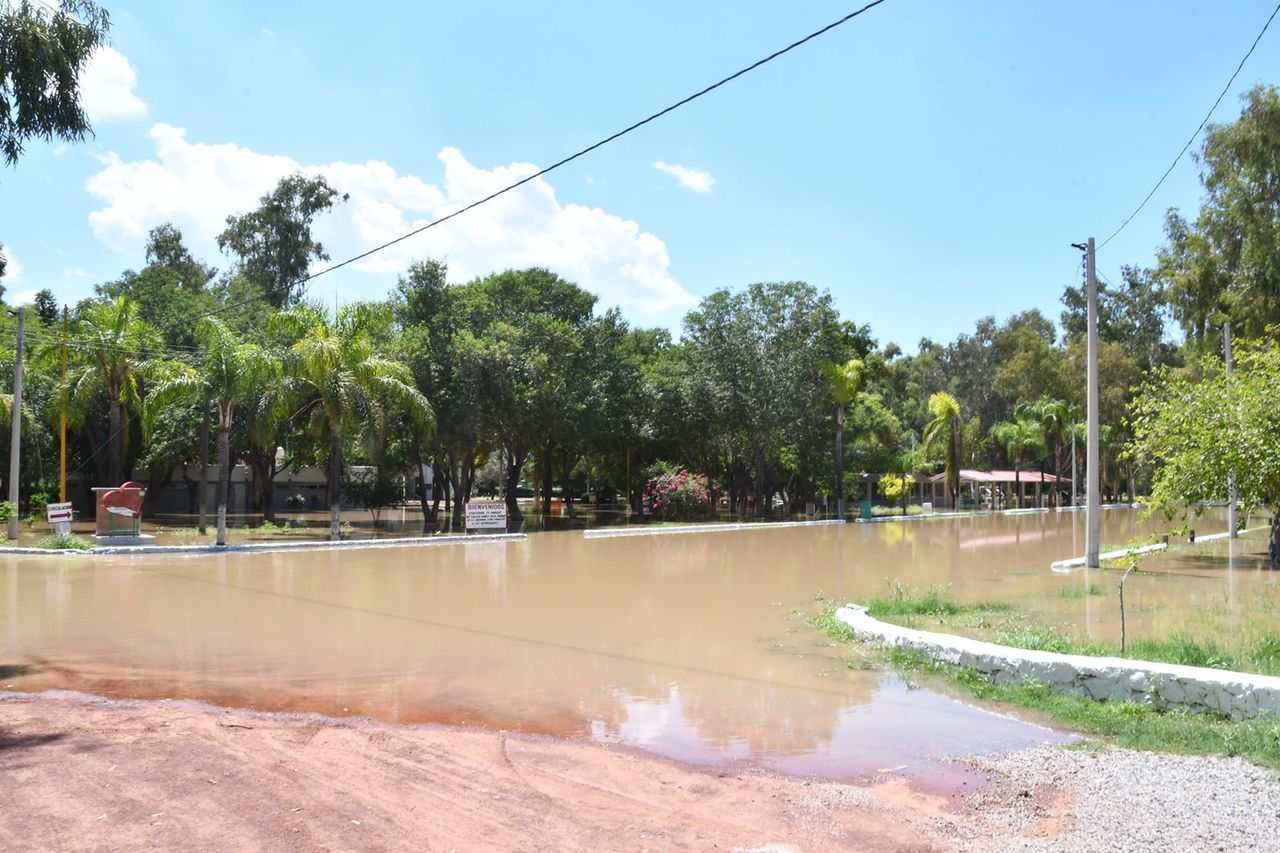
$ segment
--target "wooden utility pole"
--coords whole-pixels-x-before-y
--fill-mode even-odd
[[[11,439],[8,498],[14,509],[8,523],[7,535],[9,540],[17,540],[19,533],[20,518],[17,509],[19,494],[19,476],[21,429],[22,388],[25,308],[19,307],[17,313],[17,340],[15,361],[14,386],[11,417]]]

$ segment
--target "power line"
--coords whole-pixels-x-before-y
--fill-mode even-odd
[[[874,0],[862,7],[708,86],[576,152],[547,167],[540,170],[460,209],[391,240],[305,277],[294,283],[289,287],[305,284],[321,276],[361,260],[469,211],[565,165],[658,119],[793,50],[880,5],[886,0]]]
[[[885,0],[873,0],[860,8],[799,39],[759,60],[644,118],[556,162],[438,219],[379,245],[289,283],[282,288],[269,289],[241,300],[223,305],[196,318],[210,317],[281,294],[288,296],[294,288],[359,261],[450,220],[562,167],[656,120],[844,24],[885,2]],[[177,328],[179,322],[155,327],[163,331]]]
[[[1173,161],[1143,200],[1115,231],[1097,245],[1096,252],[1104,247],[1122,231],[1147,204],[1180,161],[1209,121],[1214,112],[1230,89],[1244,65],[1253,53],[1272,21],[1280,11],[1280,3],[1275,8],[1222,90],[1204,118]]]

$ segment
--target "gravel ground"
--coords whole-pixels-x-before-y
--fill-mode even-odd
[[[992,785],[967,799],[972,811],[955,821],[943,821],[942,831],[960,850],[1077,851],[1183,850],[1210,851],[1280,849],[1280,781],[1273,773],[1238,759],[1179,756],[1119,749],[1092,751],[1046,745],[1002,756],[960,759],[965,763],[990,775]]]

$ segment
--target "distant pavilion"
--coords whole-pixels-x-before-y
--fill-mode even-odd
[[[962,504],[977,506],[983,503],[995,503],[1002,495],[1005,508],[1011,508],[1016,505],[1042,507],[1042,496],[1047,485],[1049,494],[1063,483],[1069,488],[1072,479],[1034,471],[991,470],[985,471],[970,469],[961,469],[959,473],[960,495]],[[940,473],[929,478],[934,506],[944,506],[950,501],[945,482],[945,473]],[[1021,500],[1014,497],[1020,488]]]

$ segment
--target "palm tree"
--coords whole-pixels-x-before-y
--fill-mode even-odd
[[[960,405],[953,395],[945,392],[936,392],[929,397],[928,407],[933,419],[925,425],[923,436],[923,450],[932,457],[941,452],[945,474],[945,485],[952,498],[953,506],[958,507],[959,491],[959,468],[961,456],[961,437],[962,429]]]
[[[1004,446],[1009,457],[1014,465],[1016,505],[1020,508],[1022,504],[1022,498],[1020,486],[1020,469],[1025,453],[1042,453],[1045,445],[1040,425],[1034,421],[1024,419],[997,423],[990,429],[990,434],[995,441]]]
[[[241,342],[220,320],[207,317],[200,320],[195,327],[195,336],[200,348],[198,367],[188,367],[158,384],[147,397],[144,413],[144,433],[149,435],[154,418],[165,407],[177,402],[204,403],[211,400],[218,406],[218,451],[219,469],[217,499],[217,545],[226,545],[226,515],[231,463],[229,437],[237,404],[262,397],[271,388],[279,385],[282,379],[280,362],[257,344]]]
[[[379,424],[385,421],[385,405],[398,405],[423,429],[431,423],[433,415],[427,399],[414,387],[412,374],[404,365],[374,354],[373,335],[386,329],[389,317],[386,312],[365,304],[345,305],[333,318],[324,310],[302,306],[272,316],[271,327],[283,329],[295,339],[286,359],[286,385],[293,399],[301,404],[292,417],[308,416],[314,429],[328,433],[330,448],[328,483],[331,541],[340,539],[340,495],[343,429],[360,421]]]
[[[864,364],[861,360],[854,358],[843,364],[824,362],[821,367],[823,376],[835,406],[835,420],[836,428],[835,451],[836,489],[838,518],[844,519],[845,512],[843,441],[843,432],[845,415],[848,407],[857,397],[862,385]]]
[[[1063,447],[1068,438],[1076,415],[1074,408],[1065,401],[1042,395],[1037,401],[1020,403],[1015,409],[1015,419],[1032,421],[1037,424],[1045,441],[1047,451],[1051,444],[1055,479],[1061,482]],[[1060,506],[1060,492],[1056,485],[1053,491],[1056,506]]]
[[[122,462],[130,410],[137,411],[142,403],[137,381],[153,364],[148,356],[159,349],[161,342],[160,334],[138,315],[136,304],[121,297],[114,300],[93,304],[81,312],[72,325],[69,347],[75,364],[64,392],[70,397],[72,414],[82,418],[86,404],[104,391],[108,401],[108,478],[113,485],[124,481]]]

